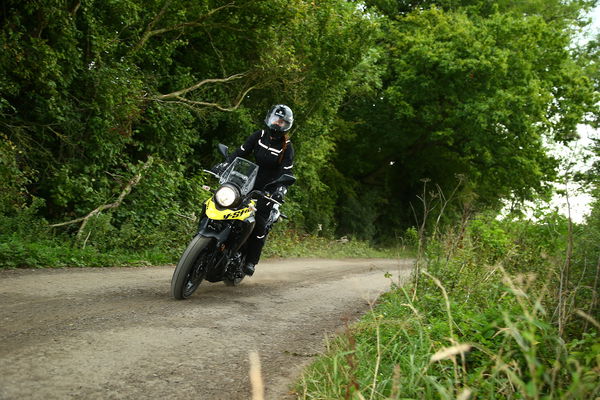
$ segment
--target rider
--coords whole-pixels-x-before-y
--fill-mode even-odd
[[[254,188],[260,190],[264,190],[265,185],[277,179],[283,174],[291,174],[293,164],[294,152],[293,147],[289,139],[288,132],[293,124],[293,112],[288,106],[281,104],[272,106],[264,120],[266,127],[251,134],[242,145],[231,154],[224,163],[217,165],[213,170],[218,173],[222,172],[227,165],[237,157],[246,157],[252,153],[259,168]],[[247,242],[247,253],[246,262],[243,268],[244,274],[252,276],[255,270],[255,266],[259,261],[268,231],[267,223],[274,203],[262,198],[257,201],[257,210],[255,214],[256,223],[254,229]],[[280,203],[287,192],[286,186],[281,186],[272,192],[271,197]]]

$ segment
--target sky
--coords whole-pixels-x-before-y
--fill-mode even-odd
[[[568,146],[556,146],[552,153],[562,158],[571,159],[578,157],[583,153],[591,154],[592,138],[600,138],[600,132],[587,125],[580,125],[578,128],[580,139]],[[592,197],[583,191],[576,184],[571,184],[567,187],[569,194],[569,200],[571,216],[574,221],[579,223],[584,222],[585,216],[589,214]],[[589,16],[591,17],[591,24],[582,35],[582,42],[585,43],[600,33],[600,5],[592,10]],[[565,196],[555,195],[550,205],[557,208],[562,214],[567,215],[569,210]],[[584,171],[591,167],[592,159],[585,161],[579,159],[575,168],[577,171]],[[557,188],[564,190],[564,185]]]
[[[599,6],[592,10],[591,14],[590,15],[592,19],[591,28],[590,30],[597,33],[600,28],[600,6]]]
[[[569,182],[566,184],[556,185],[557,189],[562,190],[567,190],[569,194],[568,204],[566,196],[554,195],[550,205],[557,208],[564,215],[568,216],[570,207],[571,218],[575,222],[580,223],[584,222],[585,218],[589,213],[590,209],[590,204],[593,199],[591,195],[587,193],[578,185],[573,182]],[[592,154],[590,150],[592,143],[591,138],[596,138],[600,137],[599,131],[587,125],[580,125],[578,128],[580,139],[568,146],[560,145],[555,145],[551,152],[557,157],[571,161],[575,160],[577,161],[572,172],[579,171],[583,172],[590,168],[594,160],[591,158],[586,161],[582,160],[584,154]]]

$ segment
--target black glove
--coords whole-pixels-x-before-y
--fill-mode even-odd
[[[211,170],[214,173],[218,175],[220,175],[224,172],[228,165],[228,163],[226,162],[222,162],[212,167]]]
[[[271,198],[280,203],[282,203],[284,197],[287,192],[287,188],[286,188],[282,186],[282,187],[277,188],[271,196]]]

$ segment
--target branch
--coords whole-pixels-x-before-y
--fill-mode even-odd
[[[172,0],[167,0],[160,11],[150,23],[149,23],[140,40],[134,47],[131,51],[134,53],[141,48],[152,35],[152,30],[155,25],[162,17],[165,13]]]
[[[246,73],[238,73],[240,74],[235,74],[226,78],[212,78],[203,80],[199,82],[194,85],[184,89],[167,94],[163,94],[155,97],[155,99],[162,100],[172,98],[177,98],[191,91],[196,90],[204,85],[211,83],[220,83],[227,82],[245,77]]]
[[[73,18],[75,16],[77,12],[81,5],[81,1],[79,0],[74,4],[74,5],[69,12]]]
[[[221,111],[230,112],[235,110],[239,107],[247,93],[256,87],[249,87],[245,92],[240,95],[238,99],[234,105],[230,107],[226,107],[216,103],[197,101],[190,100],[182,97],[177,97],[179,103],[185,103],[191,105],[203,106],[216,108]]]
[[[565,326],[569,318],[566,308],[567,308],[568,289],[570,277],[570,272],[573,249],[573,225],[571,215],[571,209],[569,197],[569,193],[568,180],[565,184],[565,196],[567,207],[568,228],[567,235],[567,250],[564,264],[560,271],[560,276],[558,306],[558,334],[562,337],[564,332]]]
[[[83,231],[89,220],[89,219],[105,210],[119,207],[127,195],[131,192],[132,188],[138,184],[144,171],[150,167],[153,162],[153,157],[149,155],[147,160],[143,165],[141,169],[127,184],[120,194],[115,202],[99,206],[83,217],[61,223],[50,225],[50,227],[58,227],[76,223],[82,222],[80,227],[76,236],[76,241],[78,241]]]
[[[596,272],[595,276],[593,289],[592,293],[592,297],[589,308],[588,313],[592,314],[597,302],[598,296],[598,285],[600,274],[600,255],[599,255],[596,267]],[[588,320],[586,320],[586,324],[584,326],[584,331],[588,330],[587,329]]]
[[[150,37],[160,34],[187,27],[198,26],[205,20],[217,12],[223,9],[234,6],[235,1],[214,9],[192,21],[181,23],[170,27],[153,30],[154,26],[164,14],[171,0],[167,0],[159,13],[147,27],[142,37],[132,50],[132,52],[136,52],[138,50],[147,42]]]
[[[228,107],[224,105],[217,103],[191,100],[181,96],[173,94],[178,93],[178,92],[174,92],[168,95],[163,95],[152,98],[152,100],[164,102],[169,103],[181,104],[194,110],[199,111],[195,106],[212,107],[225,112],[230,112],[238,109],[244,99],[248,93],[252,90],[257,88],[257,85],[248,88],[239,95],[237,99],[233,105]],[[200,84],[197,84],[190,88],[184,89],[179,92],[188,91]],[[175,100],[164,101],[165,98],[174,98]]]
[[[205,28],[204,29],[204,30],[209,39],[212,48],[217,56],[222,72],[222,76],[227,75],[225,67],[222,53],[218,50],[214,43],[213,39],[209,31]]]

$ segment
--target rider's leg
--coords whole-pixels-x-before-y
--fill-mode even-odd
[[[263,207],[258,210],[255,215],[256,223],[253,231],[248,239],[247,244],[246,262],[243,268],[245,273],[248,275],[252,275],[254,273],[255,265],[258,264],[268,234],[266,225],[268,217],[270,213],[270,208]]]

